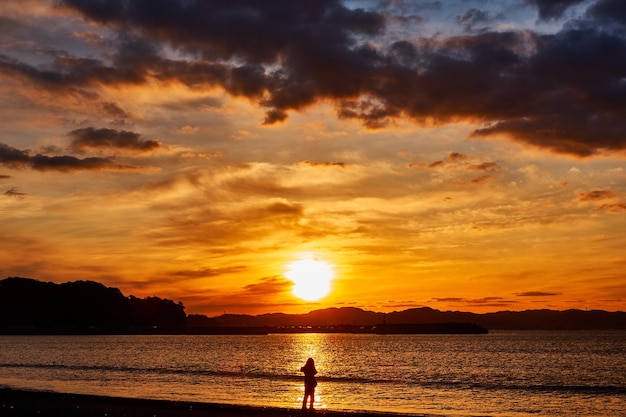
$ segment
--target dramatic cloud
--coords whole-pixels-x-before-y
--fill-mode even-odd
[[[594,28],[582,28],[565,31],[555,35],[535,37],[533,42],[536,52],[526,60],[520,61],[514,76],[519,88],[508,85],[502,85],[503,110],[512,110],[512,105],[520,106],[517,114],[505,115],[502,120],[482,129],[476,130],[476,135],[507,134],[517,139],[559,152],[587,156],[603,150],[624,150],[626,141],[624,133],[624,112],[626,108],[626,85],[623,81],[626,70],[626,62],[623,58],[626,51],[626,39]],[[492,110],[485,108],[485,113]]]
[[[155,150],[160,147],[160,142],[153,140],[144,140],[140,139],[140,134],[134,132],[124,131],[120,131],[105,128],[99,129],[90,127],[75,130],[70,132],[69,136],[74,138],[71,143],[72,148],[76,150],[81,151],[87,148],[116,149],[120,149],[144,152]]]
[[[445,123],[458,120],[470,120],[484,124],[473,132],[475,136],[503,135],[556,152],[584,156],[626,150],[626,40],[624,33],[626,14],[624,3],[618,0],[600,0],[590,6],[585,16],[554,34],[538,34],[525,30],[496,30],[485,27],[473,35],[386,41],[385,32],[390,18],[384,12],[349,9],[338,0],[204,1],[112,1],[63,0],[59,3],[82,14],[84,18],[120,32],[118,49],[111,62],[57,52],[49,67],[34,66],[6,56],[0,56],[0,71],[27,78],[48,88],[64,88],[77,94],[87,94],[88,87],[105,84],[145,84],[150,78],[179,81],[189,86],[221,86],[230,94],[254,99],[266,108],[266,125],[286,120],[289,113],[328,99],[336,104],[339,118],[358,119],[371,128],[382,128],[394,119],[405,117],[420,123]],[[538,8],[541,20],[558,18],[570,7],[583,2],[576,0],[549,1],[526,0]],[[456,20],[469,30],[500,17],[472,8]],[[163,51],[172,47],[185,58],[176,59]],[[104,110],[122,116],[123,110],[109,104]],[[604,28],[595,24],[602,20],[612,22]]]
[[[135,167],[118,164],[110,159],[104,158],[92,157],[81,159],[71,156],[48,156],[40,154],[33,155],[28,151],[16,149],[5,144],[0,143],[0,164],[13,168],[30,168],[40,171],[59,171],[64,172],[94,170],[119,170],[138,169]]]

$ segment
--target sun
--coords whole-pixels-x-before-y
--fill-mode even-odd
[[[324,261],[313,259],[303,259],[287,264],[285,276],[295,283],[292,292],[297,297],[306,301],[315,301],[324,297],[330,292],[331,286],[331,282],[334,277],[334,273],[332,265]]]

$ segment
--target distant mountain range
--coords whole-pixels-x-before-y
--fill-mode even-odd
[[[427,307],[408,309],[403,311],[387,313],[374,312],[351,307],[320,309],[306,314],[264,314],[255,316],[227,314],[211,318],[200,315],[189,315],[187,321],[188,327],[200,326],[251,327],[272,326],[335,326],[339,325],[366,326],[378,325],[382,323],[391,324],[417,324],[472,323],[491,330],[595,330],[626,329],[626,312],[610,312],[598,310],[585,311],[581,310],[569,310],[563,311],[547,310],[505,311],[481,314],[462,312],[441,311]]]
[[[256,315],[224,314],[220,316],[186,315],[183,303],[156,297],[139,298],[132,296],[125,297],[119,290],[91,281],[78,281],[61,284],[14,277],[0,280],[0,334],[106,333],[110,334],[163,333],[217,334],[230,333],[305,332],[372,332],[387,333],[408,332],[447,333],[479,332],[485,330],[626,330],[626,312],[568,310],[564,311],[546,310],[508,311],[480,314],[465,312],[441,311],[426,307],[388,313],[375,312],[351,307],[319,309],[305,314],[287,314],[279,313]]]

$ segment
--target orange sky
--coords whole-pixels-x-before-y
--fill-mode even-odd
[[[545,1],[462,2],[452,8],[402,8],[373,1],[325,2],[285,8],[284,15],[269,7],[281,1],[250,2],[259,20],[218,23],[238,13],[208,15],[192,10],[173,13],[183,3],[171,2],[171,14],[150,10],[93,9],[84,1],[8,0],[0,4],[0,122],[0,277],[19,276],[54,282],[94,280],[136,296],[155,295],[184,302],[188,314],[303,312],[331,306],[353,306],[382,312],[422,306],[476,312],[538,308],[626,310],[626,121],[625,66],[611,57],[626,55],[623,20],[609,21],[615,1],[573,2],[562,11],[548,8]],[[291,294],[293,283],[285,275],[289,263],[307,257],[329,263],[335,272],[330,295],[312,303]],[[195,15],[203,16],[198,37],[190,28]]]

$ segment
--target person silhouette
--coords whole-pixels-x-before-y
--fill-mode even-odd
[[[315,377],[317,372],[313,358],[308,358],[305,365],[300,369],[304,374],[304,395],[302,405],[302,409],[305,410],[308,397],[310,400],[310,410],[314,410],[315,393],[315,389],[317,385],[317,381]]]

